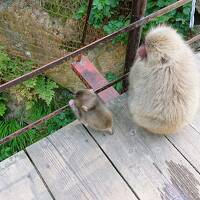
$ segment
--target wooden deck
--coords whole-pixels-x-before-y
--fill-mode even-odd
[[[114,135],[106,135],[96,132],[91,129],[87,130],[77,121],[65,127],[48,137],[32,145],[25,150],[0,163],[0,200],[49,200],[53,199],[60,200],[123,200],[200,200],[200,111],[194,122],[186,127],[178,134],[165,137],[151,134],[133,125],[127,107],[127,95],[122,95],[109,104],[110,107],[114,114]]]

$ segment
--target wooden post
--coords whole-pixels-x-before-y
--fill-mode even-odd
[[[129,32],[127,49],[126,52],[125,63],[124,70],[124,74],[128,73],[134,61],[139,43],[140,41],[141,32],[142,28],[140,27]],[[147,0],[132,0],[131,19],[131,23],[132,23],[140,19],[144,16],[146,8],[147,2]],[[126,91],[128,87],[128,81],[127,79],[123,81],[124,92],[125,91]]]
[[[81,45],[84,46],[85,42],[86,35],[88,23],[91,11],[93,2],[93,0],[88,0],[87,14],[86,17],[84,26],[83,33],[81,41]]]

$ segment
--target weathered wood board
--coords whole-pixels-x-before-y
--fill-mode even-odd
[[[90,62],[90,61],[87,57],[82,55],[80,60],[76,62],[72,63],[72,68],[75,73],[76,73],[86,86],[87,88],[91,88],[94,90],[96,90],[106,85],[108,82],[103,76],[97,69],[94,65],[94,64]],[[119,96],[119,93],[113,88],[115,87],[110,87],[106,89],[98,94],[101,99],[105,102],[108,102]]]
[[[22,151],[5,160],[0,163],[0,199],[3,200],[50,200],[52,199],[42,181],[37,173],[35,169],[26,155],[23,151]]]
[[[89,129],[93,136],[110,159],[135,192],[140,199],[145,200],[175,199],[180,200],[195,200],[200,199],[200,176],[194,169],[164,136],[155,135],[148,133],[142,129],[134,126],[127,108],[127,98],[125,94],[110,104],[110,107],[113,113],[114,119],[114,135],[112,136],[103,134]]]
[[[191,124],[192,128],[193,126],[195,130],[196,129],[200,134],[200,107],[199,105],[199,109],[194,119]]]
[[[75,200],[73,199],[81,200],[85,199],[98,200],[132,200],[136,199],[133,193],[114,168],[80,123],[74,122],[43,140],[27,148],[28,153],[37,167],[56,199],[62,200]]]
[[[167,137],[170,141],[184,156],[195,168],[200,174],[200,134],[193,128],[189,125],[177,133],[173,135],[167,136]]]
[[[199,109],[192,123],[191,124],[200,134],[200,106],[199,104]],[[200,57],[200,53],[197,53],[196,56],[197,60],[198,58],[199,64],[199,65],[197,65],[199,73],[200,73]]]
[[[181,130],[175,134],[167,136],[167,137],[170,141],[184,156],[194,167],[200,174],[200,108],[194,119],[192,123]]]

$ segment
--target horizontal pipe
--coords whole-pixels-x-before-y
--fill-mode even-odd
[[[0,140],[0,145],[4,144],[10,141],[14,138],[31,129],[38,125],[39,125],[50,119],[64,111],[70,105],[65,105],[65,106],[60,108],[38,120],[13,133],[5,137]],[[94,91],[97,93],[97,94],[108,88],[121,81],[128,78],[129,73],[127,73],[123,75],[122,76],[115,80],[110,82],[104,86]],[[188,44],[191,44],[196,41],[200,39],[200,34],[187,41]]]
[[[23,128],[16,131],[5,137],[0,140],[0,145],[4,144],[10,141],[16,137],[33,128],[35,128],[35,126],[37,126],[52,118],[57,115],[64,111],[69,106],[68,104],[64,106],[47,115],[36,121],[24,127]],[[96,90],[95,89],[95,93],[99,93],[104,90],[119,82],[128,77],[128,73],[115,80],[111,82],[110,82],[101,88],[100,88]]]
[[[47,70],[51,69],[58,65],[63,63],[69,59],[69,58],[74,57],[90,49],[95,47],[97,44],[112,40],[114,38],[120,34],[131,31],[132,30],[151,21],[155,18],[159,16],[161,16],[173,10],[178,8],[183,5],[189,2],[191,2],[191,0],[180,0],[162,9],[143,18],[131,24],[125,28],[123,28],[111,34],[101,38],[83,47],[60,58],[38,68],[30,72],[10,81],[1,85],[0,86],[0,92],[13,86],[36,76],[46,71]]]
[[[49,114],[34,122],[24,127],[5,137],[0,140],[0,145],[4,144],[10,141],[16,137],[27,131],[33,129],[31,128],[35,128],[35,126],[37,126],[43,123],[48,120],[64,111],[68,106],[69,108],[69,105],[66,105]]]
[[[63,107],[56,110],[48,115],[47,115],[40,119],[36,121],[13,133],[5,137],[0,140],[0,145],[4,144],[10,141],[14,138],[31,129],[38,125],[39,125],[48,120],[59,114],[65,110],[69,105],[67,105]],[[129,73],[127,73],[117,79],[96,90],[95,91],[97,94],[108,88],[121,81],[127,78]],[[200,39],[200,34],[187,41],[188,44],[190,44]]]
[[[66,105],[62,107],[49,114],[34,122],[30,124],[19,130],[18,130],[11,134],[5,137],[0,140],[0,145],[4,144],[10,141],[14,138],[29,130],[30,130],[36,126],[37,126],[52,118],[57,115],[64,111],[70,105]],[[125,74],[116,80],[115,80],[96,90],[95,91],[97,94],[104,90],[121,81],[127,78],[129,73],[127,73]],[[190,44],[200,39],[200,35],[198,35],[193,38],[187,41],[188,44]]]

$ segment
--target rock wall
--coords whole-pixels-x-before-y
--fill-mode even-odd
[[[73,19],[67,19],[64,23],[59,19],[50,17],[49,14],[42,9],[39,0],[4,0],[0,2],[0,44],[5,46],[10,54],[24,58],[33,60],[38,67],[62,56],[68,52],[61,48],[63,44],[69,41],[79,42],[81,33],[80,27],[80,23]],[[109,43],[107,44],[101,45],[93,50],[88,52],[89,57],[103,74],[109,71],[118,72],[122,69],[125,49],[123,45],[113,45]],[[70,65],[73,60],[69,60],[68,62],[47,72],[47,75],[56,82],[64,87],[74,90],[83,86],[82,83],[72,71]]]

